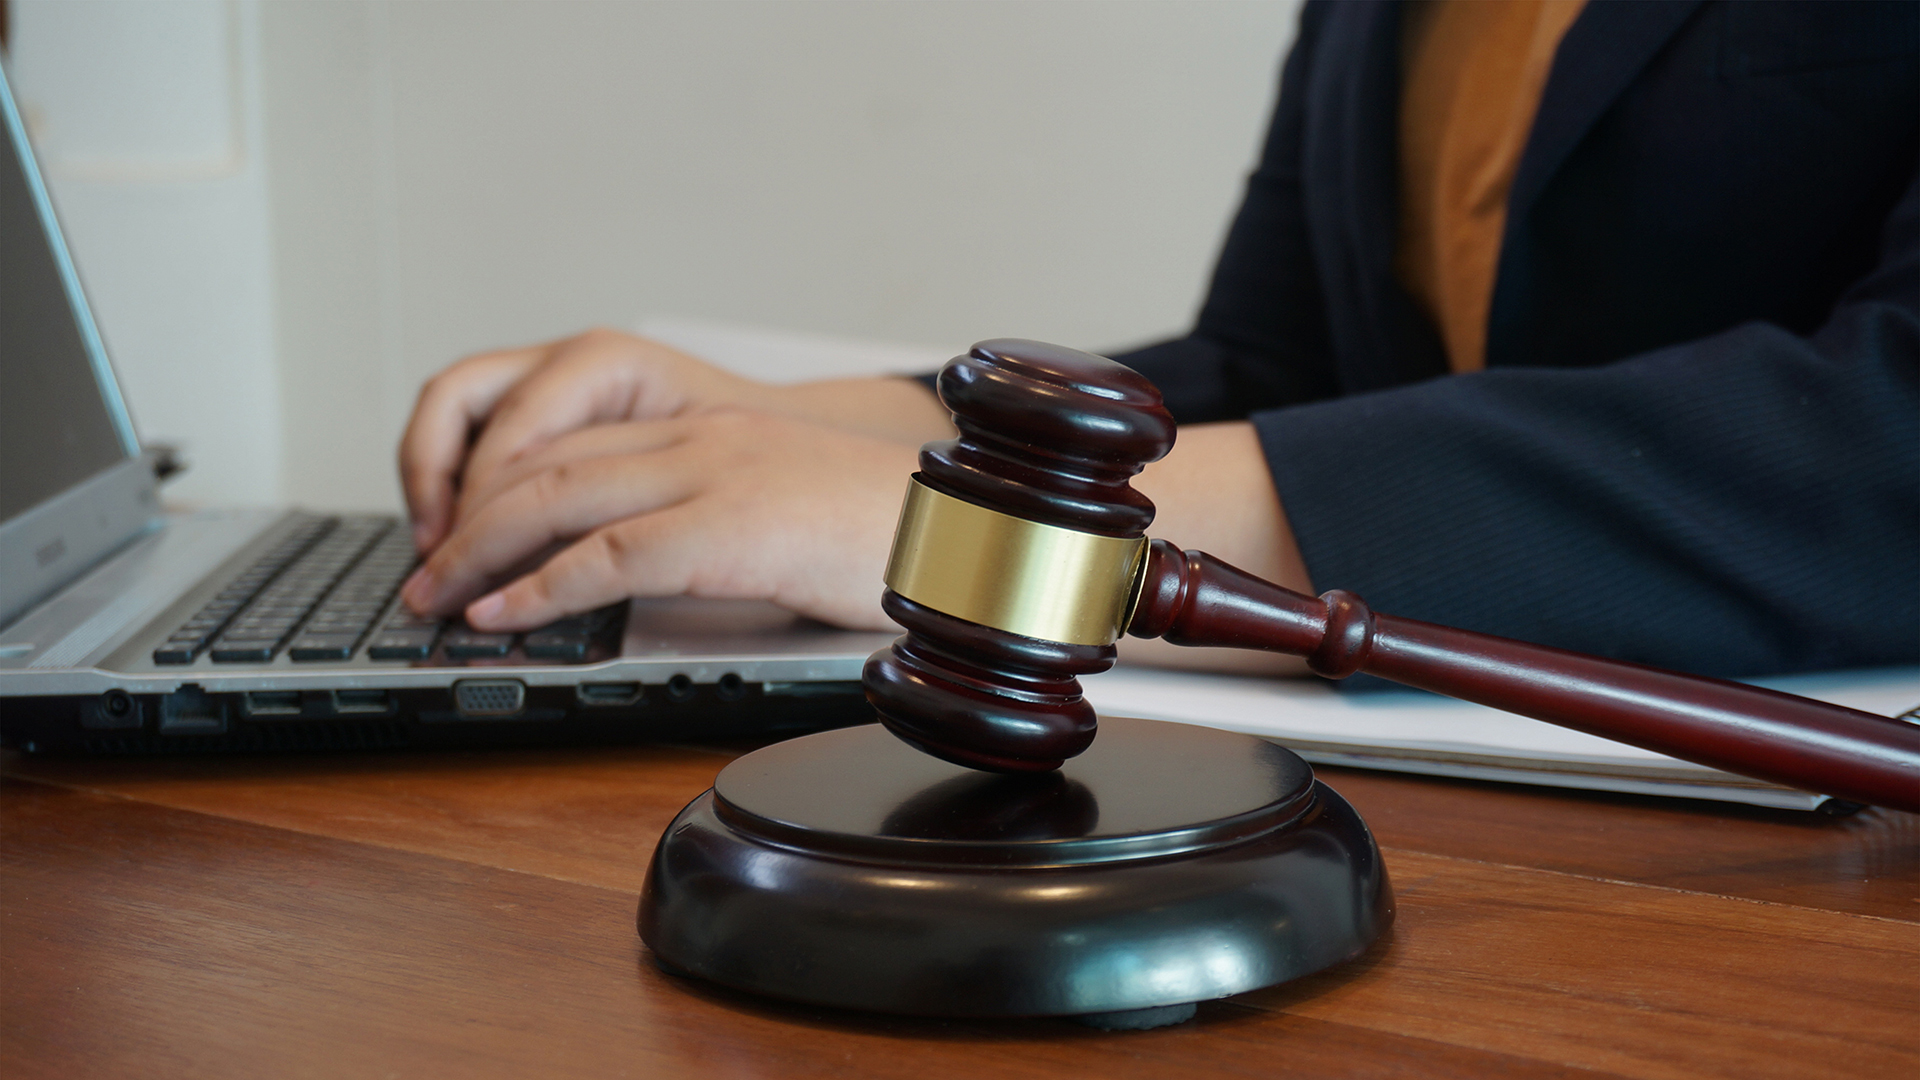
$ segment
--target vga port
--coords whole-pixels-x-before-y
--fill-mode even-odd
[[[455,707],[461,715],[471,717],[502,717],[515,715],[523,711],[526,689],[524,683],[514,679],[469,679],[457,681],[453,687]]]

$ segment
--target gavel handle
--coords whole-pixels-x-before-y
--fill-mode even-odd
[[[1359,597],[1336,590],[1314,599],[1246,574],[1202,552],[1185,552],[1157,539],[1150,550],[1143,587],[1127,632],[1139,637],[1161,637],[1180,645],[1255,649],[1304,656],[1313,671],[1336,678],[1360,672],[1571,728],[1711,767],[1864,803],[1920,812],[1920,726],[1780,692],[1638,665],[1371,612]]]

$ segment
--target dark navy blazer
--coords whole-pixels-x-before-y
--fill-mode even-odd
[[[1118,357],[1156,380],[1182,422],[1252,417],[1316,588],[1349,588],[1378,610],[1697,672],[1737,676],[1920,659],[1920,4],[1592,0],[1561,43],[1513,186],[1489,325],[1486,372],[1449,376],[1438,334],[1392,275],[1397,206],[1398,4],[1346,1],[1305,7],[1268,138],[1191,335]]]

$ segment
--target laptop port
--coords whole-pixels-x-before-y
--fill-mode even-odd
[[[579,703],[584,706],[595,707],[632,705],[638,702],[643,694],[640,682],[600,682],[580,684],[575,692]]]
[[[722,675],[716,685],[716,693],[720,700],[730,702],[741,700],[747,695],[747,689],[743,679],[736,673],[729,672]]]
[[[456,710],[462,715],[470,717],[502,717],[516,715],[524,708],[526,687],[517,679],[470,679],[456,682],[453,687]]]
[[[162,735],[224,734],[228,726],[223,701],[207,693],[199,684],[187,683],[174,692],[161,697],[159,730]]]
[[[248,717],[275,717],[300,716],[303,711],[303,699],[300,691],[254,691],[246,693],[244,697],[245,711]]]
[[[387,690],[349,689],[331,691],[333,710],[337,715],[387,715],[393,711],[393,698]]]
[[[115,688],[105,692],[88,707],[81,709],[81,724],[83,728],[111,730],[137,729],[142,726],[141,710],[138,703],[122,689]]]
[[[667,682],[665,688],[666,695],[669,700],[676,703],[683,703],[692,699],[695,695],[695,687],[693,681],[688,675],[682,673],[671,676]]]

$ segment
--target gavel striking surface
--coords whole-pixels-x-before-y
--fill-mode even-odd
[[[649,871],[639,917],[640,933],[662,964],[726,985],[780,998],[896,1014],[951,1016],[1093,1015],[1097,1023],[1127,1025],[1126,1013],[1177,1021],[1188,1004],[1284,982],[1359,955],[1392,919],[1391,893],[1373,839],[1352,809],[1291,752],[1254,737],[1149,721],[1110,719],[1093,747],[1054,773],[996,774],[969,769],[920,753],[875,725],[827,732],[766,747],[735,762],[666,829]]]

